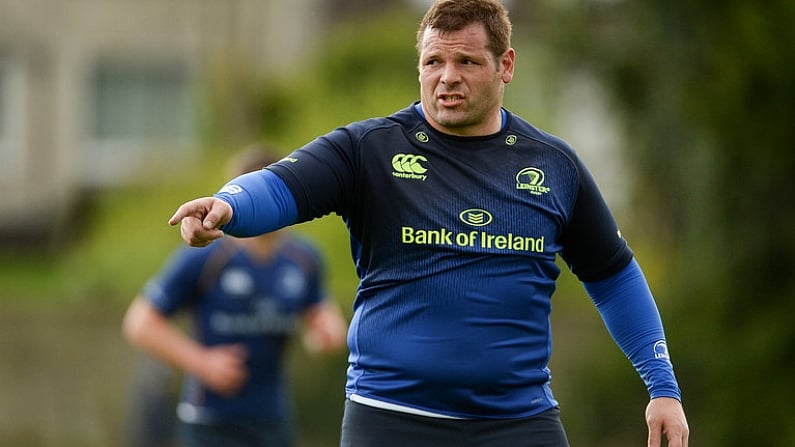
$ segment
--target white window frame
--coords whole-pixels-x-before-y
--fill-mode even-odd
[[[83,162],[80,167],[84,182],[98,186],[126,183],[145,176],[148,171],[156,170],[163,167],[153,161],[171,162],[183,156],[194,144],[196,123],[192,116],[195,112],[195,100],[192,96],[193,92],[193,81],[190,66],[178,66],[173,62],[159,64],[150,62],[138,63],[119,61],[99,61],[89,71],[86,83],[85,96],[85,133]],[[156,73],[161,70],[176,70],[183,74],[181,87],[186,90],[187,98],[184,112],[189,115],[187,129],[175,129],[173,134],[167,135],[100,136],[96,128],[95,116],[99,113],[95,108],[99,105],[94,96],[97,92],[97,73],[107,67],[114,70],[125,70]]]
[[[25,129],[27,117],[26,88],[23,65],[18,57],[0,54],[0,107],[2,111],[0,115],[0,185],[5,186],[18,183],[20,179],[24,177]]]

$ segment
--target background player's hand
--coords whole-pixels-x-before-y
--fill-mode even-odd
[[[233,211],[230,205],[225,201],[212,197],[204,197],[187,202],[180,206],[173,216],[169,220],[170,225],[181,224],[181,235],[184,241],[191,246],[200,247],[208,245],[213,241],[222,237],[223,233],[219,228],[231,220]]]
[[[688,447],[689,430],[684,411],[681,404],[677,399],[661,397],[653,399],[649,402],[646,411],[646,419],[649,430],[648,447],[661,447],[663,434],[668,441],[668,447]]]
[[[221,396],[228,397],[237,395],[248,376],[248,370],[246,366],[247,351],[242,345],[219,345],[206,348],[203,358],[201,367],[197,372],[199,379],[210,389]]]
[[[304,317],[306,328],[303,337],[303,341],[304,345],[310,353],[330,353],[338,350],[344,346],[347,332],[347,325],[339,308],[330,298],[310,308],[305,312]]]

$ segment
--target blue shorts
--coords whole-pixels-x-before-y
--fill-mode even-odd
[[[179,439],[183,447],[295,447],[293,426],[288,422],[281,424],[269,423],[257,421],[218,422],[209,424],[179,422]]]
[[[481,419],[475,420],[445,419],[421,416],[376,408],[346,400],[341,432],[341,447],[536,447],[569,447],[568,440],[561,422],[559,408],[554,408],[530,417],[511,419]]]

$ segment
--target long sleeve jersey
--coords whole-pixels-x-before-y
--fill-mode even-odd
[[[652,397],[680,395],[667,354],[662,325],[646,281],[590,173],[572,148],[560,139],[542,131],[504,109],[502,131],[481,137],[456,137],[433,130],[415,103],[391,116],[348,124],[312,141],[268,169],[233,180],[216,195],[233,205],[234,219],[223,228],[230,235],[249,235],[334,213],[342,217],[350,233],[351,253],[360,280],[348,340],[350,351],[346,390],[347,396],[424,414],[461,418],[509,418],[533,415],[557,405],[550,389],[551,332],[549,318],[552,294],[560,271],[555,262],[558,254],[585,285],[615,338],[645,380]]]

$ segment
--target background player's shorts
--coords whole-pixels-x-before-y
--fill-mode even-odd
[[[179,438],[183,447],[295,447],[294,434],[291,425],[286,421],[282,423],[269,423],[258,421],[240,421],[209,424],[199,424],[187,423],[179,421]]]

